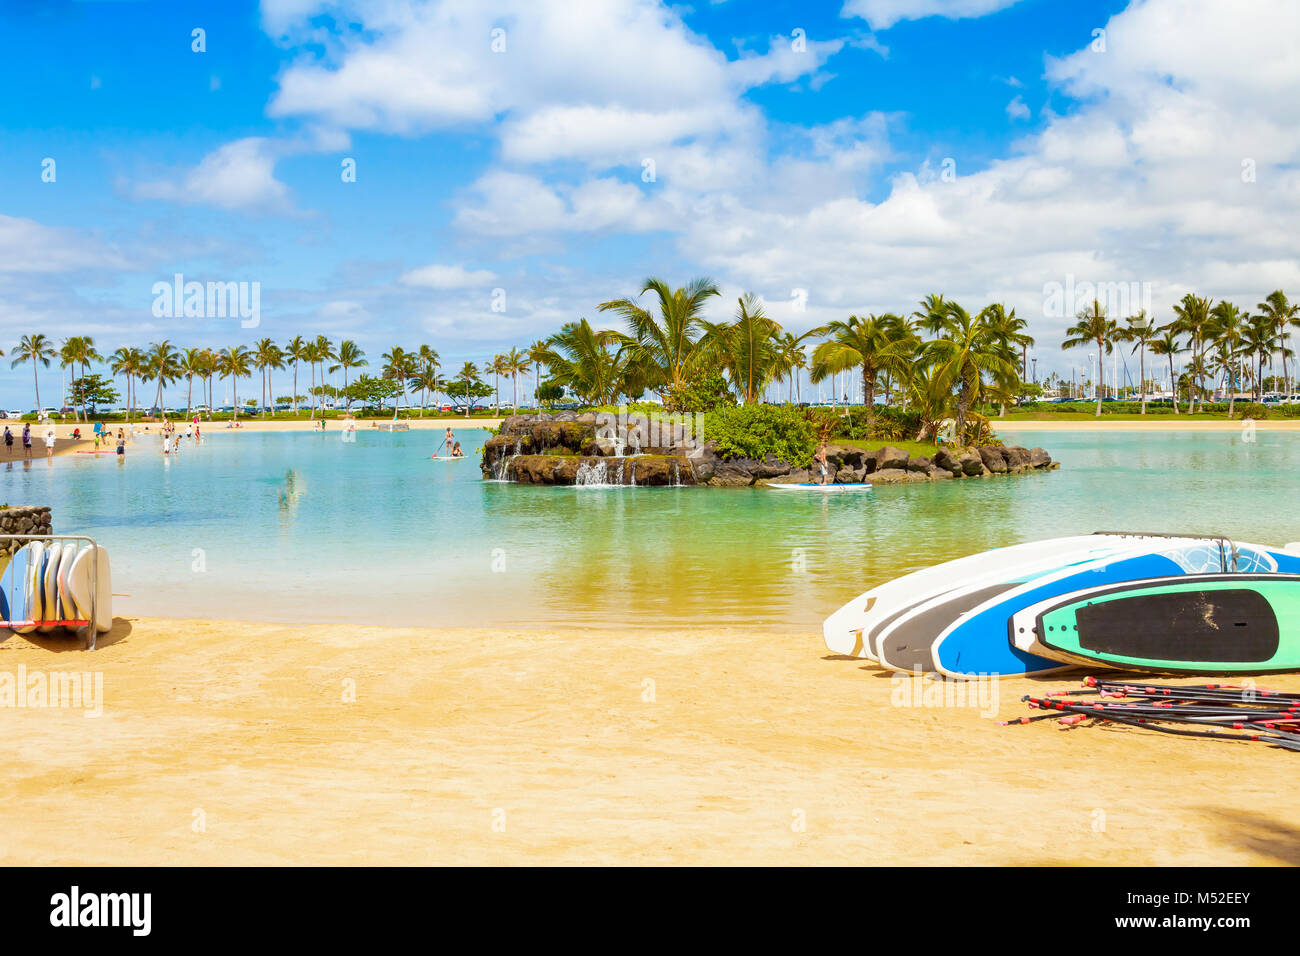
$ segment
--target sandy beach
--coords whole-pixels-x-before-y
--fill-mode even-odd
[[[1013,864],[1250,865],[1300,862],[1300,809],[1280,797],[1294,780],[1296,756],[1261,745],[1190,741],[1127,729],[1059,729],[1053,721],[1003,728],[972,707],[895,707],[903,686],[867,662],[828,657],[817,633],[762,634],[703,630],[668,633],[394,629],[349,626],[303,627],[123,618],[93,653],[75,651],[75,642],[13,635],[0,645],[0,673],[38,681],[72,670],[102,675],[102,715],[73,708],[7,708],[0,858],[5,864],[854,864]],[[1008,679],[997,688],[999,716],[1020,716],[1022,692],[1073,683]],[[1260,686],[1300,690],[1300,675],[1260,678]]]

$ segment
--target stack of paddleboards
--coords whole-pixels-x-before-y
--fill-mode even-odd
[[[98,545],[55,541],[32,541],[17,551],[0,577],[0,625],[21,633],[36,631],[47,633],[63,628],[74,631],[91,624],[101,633],[110,631],[112,621],[112,596],[110,567],[107,551]]]
[[[1300,669],[1300,547],[1271,548],[1209,537],[1102,533],[1037,541],[969,556],[899,577],[853,599],[824,622],[824,638],[831,652],[875,660],[890,669],[959,678],[1045,674],[1077,665],[1177,673],[1255,672]]]

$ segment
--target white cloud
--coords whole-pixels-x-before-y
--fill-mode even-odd
[[[667,211],[653,204],[636,186],[608,178],[593,179],[574,186],[552,186],[533,176],[496,170],[480,178],[471,189],[472,200],[461,204],[455,219],[455,226],[480,235],[500,237],[519,236],[542,232],[595,232],[609,230],[633,233],[662,228],[668,225]]]
[[[842,15],[859,17],[867,21],[873,29],[885,29],[903,20],[916,20],[931,16],[939,16],[951,19],[978,17],[993,13],[1013,5],[1019,0],[846,0]]]
[[[277,158],[274,145],[264,138],[252,137],[228,143],[206,156],[179,180],[138,183],[131,191],[134,197],[140,199],[160,199],[186,204],[200,204],[230,210],[281,211],[287,208],[287,187],[273,176]]]
[[[406,285],[419,286],[437,289],[454,289],[480,287],[496,280],[496,275],[488,270],[467,270],[463,265],[451,265],[431,264],[426,266],[406,272],[400,277],[400,281]]]
[[[1030,118],[1031,112],[1021,96],[1017,95],[1006,105],[1006,112],[1009,118],[1013,120],[1026,120]]]
[[[116,250],[106,246],[98,240],[71,229],[46,226],[32,220],[0,214],[0,273],[61,273],[87,269],[117,269],[130,267],[128,260]]]

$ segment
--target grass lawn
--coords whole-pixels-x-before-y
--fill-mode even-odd
[[[843,438],[833,438],[831,443],[845,445],[871,451],[876,450],[887,445],[898,448],[908,453],[909,457],[916,458],[933,456],[936,450],[936,446],[926,442],[902,441],[863,440]]]
[[[1141,422],[1184,421],[1241,420],[1242,416],[1239,412],[1230,418],[1225,412],[1209,412],[1193,414],[1181,413],[1176,415],[1170,412],[1158,413],[1150,413],[1145,416],[1138,413],[1109,413],[1104,410],[1099,420],[1106,421],[1136,421]],[[1098,421],[1097,415],[1091,412],[1010,411],[1002,418],[995,414],[989,418],[995,432],[998,421]],[[1282,420],[1300,417],[1296,414],[1285,414],[1271,409],[1266,416],[1270,420],[1277,419]]]

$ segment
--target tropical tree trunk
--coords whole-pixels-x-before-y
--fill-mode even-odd
[[[869,365],[864,364],[862,368],[862,379],[868,431],[874,426],[875,375],[870,373]]]
[[[1179,414],[1178,405],[1177,378],[1176,380],[1174,361],[1172,352],[1169,357],[1171,377],[1170,381],[1171,387],[1171,396],[1173,404],[1173,410],[1175,415]]]
[[[1098,352],[1098,369],[1097,400],[1095,417],[1100,418],[1104,385],[1104,350],[1102,341],[1098,340],[1099,349]]]
[[[34,380],[36,403],[36,411],[39,420],[41,410],[41,404],[39,398],[39,380],[37,368],[37,359],[34,353],[32,359],[33,364]]]
[[[1147,409],[1147,401],[1144,365],[1145,351],[1144,343],[1142,343],[1140,353],[1140,385],[1142,393],[1141,408],[1141,414],[1145,416]]]

